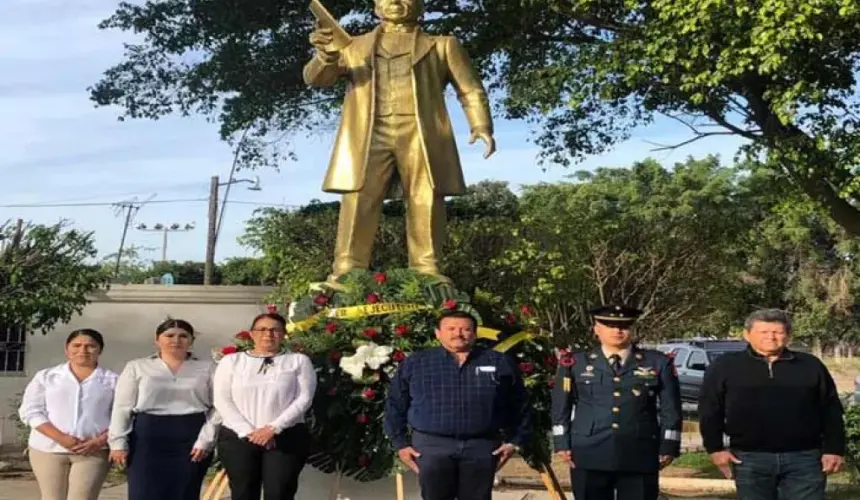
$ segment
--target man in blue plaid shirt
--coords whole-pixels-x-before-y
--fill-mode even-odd
[[[437,322],[436,334],[441,346],[412,354],[401,366],[391,383],[385,414],[385,431],[402,461],[418,474],[423,500],[490,500],[495,474],[529,439],[529,411],[526,392],[517,366],[505,354],[476,346],[476,321],[470,314],[459,311],[442,313]]]

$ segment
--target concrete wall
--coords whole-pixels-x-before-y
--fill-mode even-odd
[[[157,325],[169,316],[188,320],[195,328],[197,336],[193,350],[200,358],[210,356],[211,349],[223,347],[236,332],[247,328],[251,319],[264,310],[264,298],[272,289],[265,287],[172,285],[113,285],[109,291],[102,291],[93,296],[81,315],[46,335],[37,334],[26,337],[25,373],[0,375],[0,445],[12,445],[19,437],[12,414],[16,412],[14,401],[36,371],[64,362],[63,344],[68,333],[77,328],[93,328],[104,334],[106,346],[100,363],[105,367],[119,372],[128,360],[154,353],[154,332]]]

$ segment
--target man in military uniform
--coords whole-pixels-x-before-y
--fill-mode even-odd
[[[552,399],[554,447],[558,455],[570,465],[574,496],[578,500],[654,500],[659,497],[658,472],[679,455],[682,420],[680,391],[672,359],[657,351],[640,349],[633,344],[631,328],[642,312],[637,309],[621,305],[607,305],[590,310],[594,322],[593,329],[601,345],[589,352],[562,355]]]

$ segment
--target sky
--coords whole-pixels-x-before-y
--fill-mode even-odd
[[[169,233],[167,259],[203,261],[205,251],[209,181],[212,175],[228,178],[232,160],[231,148],[219,139],[216,124],[207,123],[200,117],[118,121],[119,108],[96,108],[88,98],[87,87],[98,81],[103,71],[122,60],[123,43],[131,41],[129,34],[99,30],[96,25],[115,10],[118,0],[2,0],[0,11],[0,191],[0,222],[15,218],[49,224],[68,219],[73,227],[93,232],[100,257],[118,251],[125,218],[111,205],[116,202],[153,200],[137,212],[125,244],[144,248],[144,259],[161,259],[162,234],[134,229],[138,224],[195,224],[195,230]],[[729,162],[740,143],[733,137],[711,137],[673,151],[654,152],[652,143],[671,144],[691,138],[684,126],[662,118],[603,156],[593,157],[571,169],[551,167],[544,172],[538,165],[536,148],[527,141],[533,135],[525,123],[496,119],[497,154],[484,161],[482,144],[467,145],[469,129],[455,100],[450,109],[467,184],[487,179],[507,181],[514,190],[525,184],[560,181],[576,170],[603,167],[624,167],[650,156],[668,165],[692,157],[718,154]],[[337,197],[320,192],[333,140],[333,133],[297,139],[294,147],[299,159],[282,165],[279,171],[240,172],[239,179],[259,175],[262,191],[249,191],[244,183],[232,186],[217,249],[217,260],[255,254],[237,242],[254,210],[264,206],[302,205],[312,199],[333,200]],[[38,207],[47,204],[69,204],[74,206]]]

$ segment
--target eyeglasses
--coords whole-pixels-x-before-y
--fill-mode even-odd
[[[263,333],[282,334],[286,332],[283,329],[279,328],[254,328],[252,331],[256,333]]]

